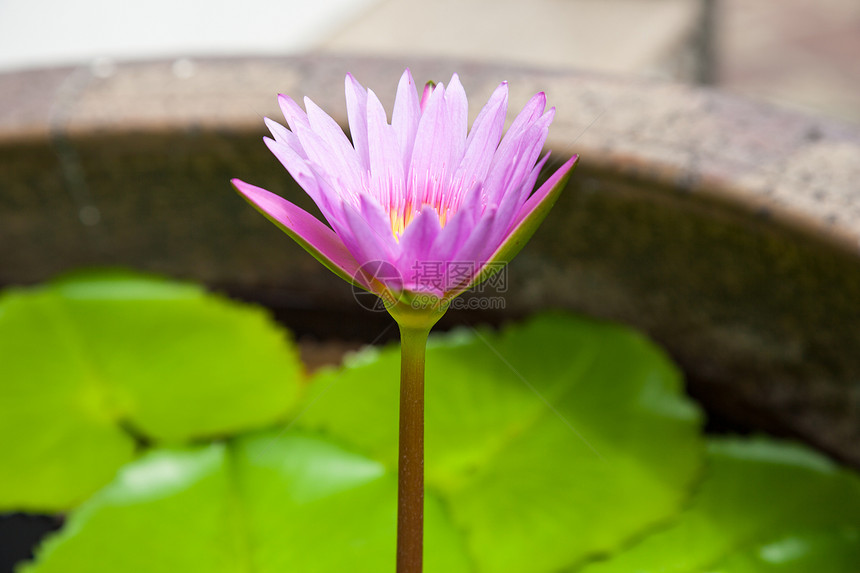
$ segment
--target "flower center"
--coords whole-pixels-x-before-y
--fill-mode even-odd
[[[406,191],[398,193],[392,184],[388,186],[389,192],[383,203],[387,208],[393,235],[398,242],[403,233],[417,215],[426,207],[432,207],[438,215],[440,226],[444,228],[448,221],[458,210],[463,197],[462,185],[454,185],[452,189],[443,189],[436,178],[432,177],[426,174],[422,185],[419,178],[414,178],[408,182]]]
[[[439,218],[440,226],[444,228],[450,215],[453,215],[453,211],[450,206],[443,209],[436,205],[425,203],[418,209],[412,208],[410,204],[404,210],[389,210],[389,215],[392,232],[396,241],[399,242],[400,238],[414,218],[419,214],[424,207],[429,206],[436,210]]]

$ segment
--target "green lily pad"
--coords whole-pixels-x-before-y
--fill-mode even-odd
[[[289,338],[258,308],[244,305],[207,293],[197,286],[121,272],[81,273],[39,288],[6,291],[0,298],[0,362],[4,371],[0,384],[0,510],[67,510],[110,480],[117,468],[134,457],[137,440],[173,442],[232,433],[269,424],[282,417],[297,399],[300,364]]]
[[[651,343],[628,329],[554,314],[496,334],[481,330],[461,332],[432,340],[427,355],[426,396],[426,486],[444,500],[458,527],[464,531],[479,572],[553,572],[597,552],[612,551],[631,536],[677,512],[699,470],[702,456],[699,412],[682,394],[679,372]],[[391,469],[396,468],[399,356],[397,348],[359,354],[345,369],[322,373],[314,380],[314,391],[297,425],[318,430],[354,446]]]
[[[283,433],[269,432],[197,448],[153,451],[122,469],[116,480],[71,514],[66,526],[39,549],[36,562],[20,568],[21,573],[135,573],[199,571],[210,573],[328,573],[339,571],[354,573],[377,573],[394,570],[396,518],[396,476],[382,464],[322,438],[297,430]],[[425,570],[429,573],[463,573],[471,570],[461,537],[447,518],[439,501],[430,495],[426,504]]]
[[[630,548],[606,560],[580,569],[580,573],[629,573],[634,571],[672,573],[733,573],[806,572],[853,573],[858,563],[858,530],[860,526],[860,478],[802,447],[760,439],[750,441],[723,439],[710,443],[707,475],[691,505],[671,527],[654,533]]]

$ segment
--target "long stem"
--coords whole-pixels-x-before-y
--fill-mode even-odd
[[[424,462],[424,376],[426,343],[430,329],[414,328],[401,325],[401,367],[398,486],[397,573],[421,573],[423,557]]]

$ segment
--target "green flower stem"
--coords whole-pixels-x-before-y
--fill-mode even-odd
[[[401,370],[398,483],[397,573],[421,573],[423,557],[424,469],[424,378],[426,345],[431,328],[445,314],[449,301],[428,296],[405,292],[386,299],[388,311],[398,324],[401,336]]]
[[[401,368],[398,485],[397,573],[418,573],[422,572],[423,546],[424,480],[424,378],[426,345],[430,328],[418,328],[401,325]]]

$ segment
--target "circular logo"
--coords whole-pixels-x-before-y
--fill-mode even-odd
[[[373,260],[361,265],[354,275],[354,280],[359,283],[372,283],[376,281],[386,284],[395,285],[402,284],[402,276],[396,267],[387,261]],[[386,312],[386,300],[375,293],[369,292],[353,283],[352,288],[353,299],[363,308],[375,312]],[[388,303],[394,303],[390,299]]]

